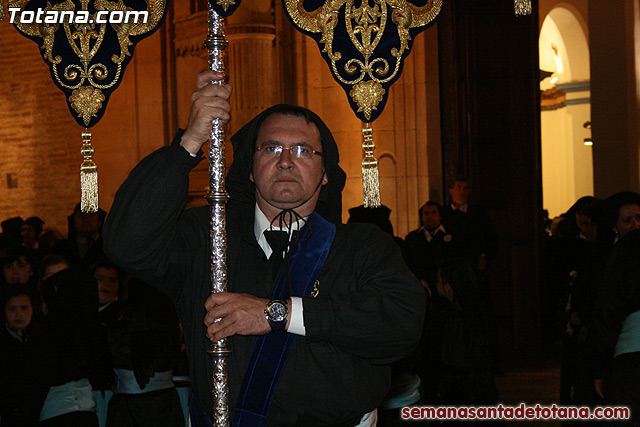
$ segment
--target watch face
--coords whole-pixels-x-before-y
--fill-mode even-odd
[[[279,302],[275,302],[270,305],[269,310],[269,316],[271,320],[276,322],[281,321],[285,319],[287,314],[287,307],[283,304]]]

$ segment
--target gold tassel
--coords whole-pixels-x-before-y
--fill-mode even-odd
[[[521,16],[528,15],[532,13],[532,5],[531,0],[514,0],[515,15],[517,16]]]
[[[93,213],[98,211],[98,183],[97,166],[92,160],[94,150],[91,144],[91,140],[92,134],[86,129],[82,133],[83,145],[81,151],[84,160],[81,166],[81,171],[80,175],[81,179],[81,211],[87,213]]]
[[[364,141],[362,147],[365,152],[365,156],[362,162],[362,177],[363,189],[364,207],[371,208],[381,207],[379,183],[378,161],[373,155],[375,144],[372,135],[372,130],[368,123],[363,126],[362,131],[364,137]]]

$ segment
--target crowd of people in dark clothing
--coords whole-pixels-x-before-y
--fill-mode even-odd
[[[404,240],[396,237],[396,241],[401,247],[407,264],[427,291],[429,296],[421,342],[412,355],[394,366],[394,383],[380,414],[381,425],[402,425],[398,415],[400,407],[418,403],[432,405],[493,405],[500,402],[493,375],[502,374],[498,362],[498,345],[488,281],[484,272],[499,248],[497,231],[483,208],[470,202],[470,185],[467,177],[455,177],[449,190],[450,204],[443,206],[433,201],[426,202],[418,211],[419,228],[408,234]],[[390,210],[384,206],[374,209],[361,207],[350,209],[349,222],[372,222],[393,236],[393,230],[389,220]]]
[[[542,261],[544,302],[542,308],[543,344],[550,354],[559,347],[561,358],[560,404],[567,406],[625,406],[630,408],[632,416],[640,412],[640,273],[640,194],[624,191],[603,200],[592,197],[582,197],[565,213],[546,223]],[[502,374],[498,361],[498,348],[490,292],[485,270],[498,249],[497,231],[481,206],[469,204],[469,184],[466,178],[457,177],[449,190],[451,203],[445,206],[433,201],[426,202],[418,211],[420,227],[407,235],[404,241],[398,239],[408,265],[430,294],[422,340],[415,356],[401,362],[396,369],[396,380],[410,390],[406,369],[418,374],[422,402],[437,405],[492,405],[499,401],[493,376]],[[388,208],[381,207],[375,215],[360,207],[350,210],[352,221],[376,223],[392,234]],[[633,418],[626,425],[638,425]],[[401,388],[391,392],[402,393]]]
[[[94,426],[161,425],[184,426],[185,418],[173,381],[174,374],[187,371],[181,353],[181,331],[173,304],[167,297],[146,284],[128,276],[105,256],[102,249],[101,228],[107,213],[82,213],[79,204],[69,218],[68,238],[64,239],[52,230],[43,230],[44,221],[34,216],[24,220],[18,217],[3,221],[0,254],[2,273],[0,279],[4,324],[0,331],[0,426]]]
[[[632,416],[640,412],[638,364],[640,347],[640,334],[631,331],[640,331],[640,325],[634,315],[640,308],[638,261],[638,243],[640,224],[640,194],[624,191],[602,200],[592,197],[582,197],[565,213],[547,224],[547,236],[544,254],[546,293],[546,345],[561,342],[561,374],[560,397],[562,404],[581,406],[617,405],[630,407]],[[638,425],[633,420],[628,425]]]
[[[149,285],[127,275],[104,255],[100,233],[106,212],[82,213],[78,204],[69,218],[67,239],[54,230],[44,228],[45,222],[37,217],[9,219],[3,222],[0,248],[3,326],[0,331],[0,426],[99,426],[96,409],[108,403],[106,426],[147,425],[184,426],[184,415],[173,381],[176,371],[186,372],[179,322],[172,301]],[[640,320],[633,315],[640,310],[640,245],[640,195],[623,191],[603,201],[590,196],[579,199],[566,213],[547,223],[543,260],[545,337],[547,345],[561,343],[561,405],[623,404],[638,410]],[[470,189],[467,178],[457,177],[449,189],[450,203],[444,205],[428,200],[418,211],[419,227],[402,239],[395,237],[407,264],[429,294],[422,339],[412,356],[395,364],[392,388],[379,409],[379,425],[400,425],[399,408],[413,404],[446,405],[493,405],[499,402],[494,376],[499,373],[497,337],[486,270],[498,249],[497,231],[482,207],[469,203]],[[393,236],[389,208],[350,208],[349,222],[370,222]]]

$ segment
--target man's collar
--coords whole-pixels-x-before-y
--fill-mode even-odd
[[[282,230],[289,231],[285,228],[282,228],[275,225],[275,223],[272,227],[271,223],[256,203],[254,211],[255,220],[254,221],[254,235],[259,245],[267,257],[268,258],[271,256],[272,250],[268,243],[266,238],[264,235],[264,231],[269,230]],[[305,223],[302,221],[291,223],[291,231],[297,231]],[[308,217],[304,217],[305,221]]]
[[[453,211],[459,210],[460,212],[467,213],[468,207],[468,203],[460,206],[459,207],[452,203],[451,202],[451,207]]]
[[[257,204],[255,204],[254,211],[254,218],[255,216],[254,225],[254,234],[258,243],[264,231],[270,227],[270,223],[266,216],[260,209]]]
[[[438,234],[436,233],[439,231],[443,232],[441,233],[446,233],[446,231],[443,225],[444,224],[440,224],[436,229],[431,232],[432,235]]]
[[[430,242],[433,237],[439,232],[441,232],[446,235],[446,231],[442,223],[438,227],[430,231],[428,230],[423,226],[421,229],[428,242]]]

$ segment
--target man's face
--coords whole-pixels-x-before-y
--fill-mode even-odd
[[[598,229],[597,224],[590,220],[591,219],[584,215],[576,212],[576,222],[581,231],[581,233],[584,237],[586,241],[590,242],[594,242],[597,238],[598,233]]]
[[[82,236],[89,237],[93,235],[99,231],[101,223],[98,213],[85,213],[78,210],[74,213],[74,226],[78,234]]]
[[[20,256],[17,260],[13,261],[12,263],[3,265],[3,272],[5,279],[7,283],[11,283],[26,284],[28,281],[32,273],[31,267],[24,256]]]
[[[33,311],[30,299],[27,295],[17,295],[17,296],[10,297],[5,306],[5,313],[7,322],[11,329],[16,330],[23,330],[30,324],[32,317]]]
[[[104,305],[112,302],[117,299],[119,285],[118,274],[115,269],[101,267],[96,269],[94,276],[98,285],[99,304]]]
[[[453,187],[449,189],[450,197],[451,195],[452,203],[456,206],[462,206],[468,203],[470,191],[470,187],[468,183],[463,181],[456,181]]]
[[[427,205],[422,208],[421,219],[422,223],[424,227],[430,230],[437,228],[441,222],[441,218],[437,207],[432,205]]]
[[[618,216],[615,227],[615,231],[617,231],[621,237],[633,230],[640,228],[640,205],[633,203],[635,204],[630,204],[624,205],[620,208],[618,212]]]
[[[32,246],[37,242],[37,239],[36,232],[33,226],[29,225],[31,224],[24,224],[22,225],[21,230],[21,236],[25,245]]]
[[[271,144],[278,144],[284,147],[280,156],[277,157],[262,149],[255,152],[253,168],[250,178],[256,185],[256,203],[271,221],[282,209],[295,209],[302,216],[307,216],[314,211],[321,188],[329,181],[324,173],[323,160],[321,156],[315,154],[308,158],[293,158],[287,148],[300,145],[309,147],[314,150],[321,152],[322,148],[319,132],[315,124],[306,122],[305,118],[276,114],[267,118],[260,127],[256,142],[256,148]]]

